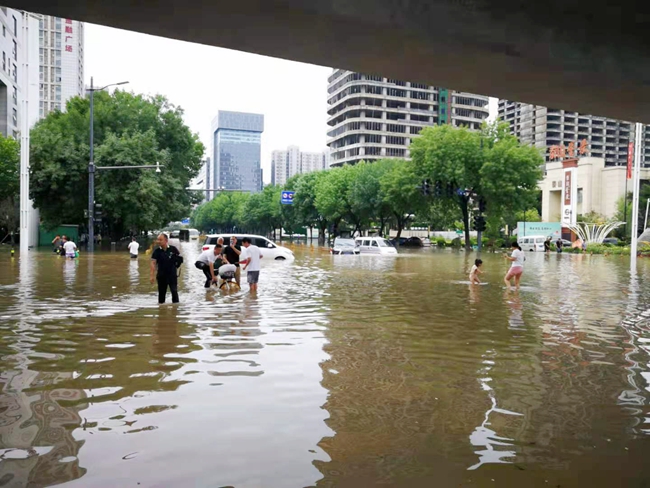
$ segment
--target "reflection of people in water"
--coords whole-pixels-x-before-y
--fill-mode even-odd
[[[162,307],[160,311],[154,326],[152,348],[154,357],[160,360],[164,360],[165,355],[171,353],[176,352],[178,346],[181,342],[179,324],[176,308],[170,308]]]

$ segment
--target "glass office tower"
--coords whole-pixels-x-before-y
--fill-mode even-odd
[[[223,188],[227,190],[240,190],[253,193],[261,191],[262,187],[261,158],[261,137],[264,127],[264,115],[258,114],[224,111],[219,111],[212,123],[213,143],[213,157],[214,171],[212,171],[214,188]]]

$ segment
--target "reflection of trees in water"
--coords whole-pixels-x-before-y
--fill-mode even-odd
[[[3,392],[0,396],[0,484],[8,483],[12,486],[44,486],[74,480],[84,475],[86,470],[79,466],[78,454],[83,442],[75,440],[72,434],[74,428],[80,426],[81,420],[79,413],[84,407],[85,394],[82,390],[57,388],[50,390],[40,390],[40,386],[53,384],[65,378],[66,374],[56,373],[38,373],[31,371],[24,371],[20,373],[14,371],[2,374]],[[62,406],[70,400],[77,406],[71,407]]]

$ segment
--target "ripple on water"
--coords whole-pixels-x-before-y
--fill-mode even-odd
[[[455,486],[464,484],[516,486],[621,486],[623,472],[648,477],[647,456],[650,332],[650,296],[641,273],[638,282],[630,281],[623,262],[586,256],[528,256],[522,292],[507,292],[498,284],[507,266],[499,256],[484,255],[487,286],[477,287],[462,284],[474,256],[426,249],[393,258],[328,256],[309,248],[296,248],[295,263],[264,263],[259,293],[224,295],[201,288],[202,275],[188,265],[180,277],[181,304],[158,307],[148,276],[148,260],[129,261],[128,253],[98,254],[68,266],[50,255],[35,253],[33,266],[0,278],[0,385],[0,480],[7,472],[17,483],[55,484],[80,478],[88,486],[126,486],[136,480],[144,485],[183,486],[189,478],[199,485],[272,486]],[[191,244],[181,245],[188,263],[200,250]],[[129,472],[115,468],[128,460]],[[621,469],[606,469],[613,459]],[[30,456],[40,461],[25,465]]]

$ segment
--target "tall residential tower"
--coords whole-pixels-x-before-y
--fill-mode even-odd
[[[288,179],[297,174],[302,174],[327,169],[329,165],[328,160],[329,153],[327,151],[321,152],[301,152],[298,146],[290,146],[285,150],[276,150],[272,152],[271,183],[275,185],[283,185]]]
[[[628,143],[633,135],[633,123],[596,116],[501,99],[498,105],[498,118],[510,124],[510,132],[517,137],[522,143],[534,145],[544,151],[547,163],[550,157],[549,147],[557,146],[568,146],[568,144],[586,140],[587,156],[603,158],[606,166],[622,166],[627,165]],[[644,166],[650,165],[650,132],[646,126],[645,133]]]
[[[259,114],[224,111],[219,111],[212,123],[212,137],[213,149],[212,158],[214,170],[212,174],[212,188],[223,188],[227,190],[239,190],[253,193],[261,191],[262,187],[261,152],[261,135],[264,129],[264,116]]]
[[[66,103],[70,98],[84,94],[84,24],[74,20],[48,16],[43,16],[39,23],[39,114],[41,118],[46,116],[50,112],[56,110],[64,111]]]
[[[356,163],[362,160],[370,161],[385,158],[409,158],[409,148],[412,138],[417,136],[424,127],[442,124],[451,124],[455,126],[465,126],[476,131],[489,115],[488,96],[453,91],[443,88],[343,70],[335,69],[328,80],[328,145],[330,149],[330,166],[337,166],[347,163]]]

